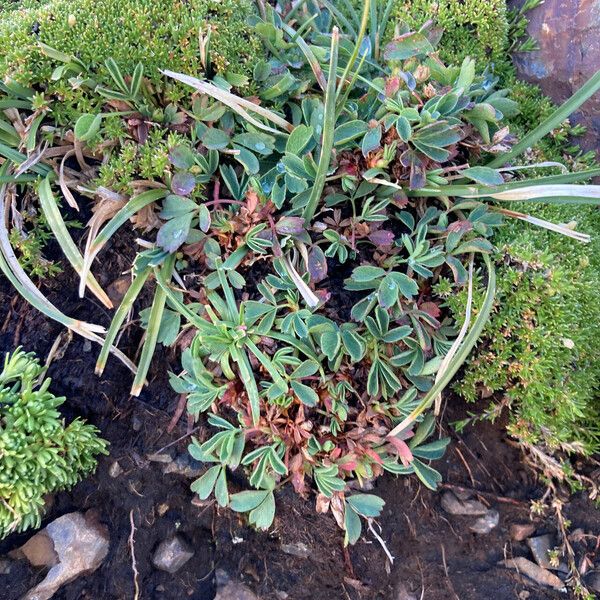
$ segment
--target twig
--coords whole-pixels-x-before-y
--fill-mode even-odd
[[[129,539],[129,544],[131,556],[131,561],[133,574],[134,586],[134,600],[139,600],[139,586],[138,579],[139,573],[137,569],[137,565],[135,556],[134,543],[134,534],[136,530],[134,522],[133,509],[130,512],[130,525],[131,527]]]

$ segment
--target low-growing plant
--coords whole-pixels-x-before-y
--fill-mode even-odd
[[[332,511],[350,543],[359,538],[361,518],[377,517],[383,504],[374,494],[349,493],[351,481],[361,484],[386,472],[415,475],[433,489],[441,478],[428,462],[442,456],[447,440],[428,441],[436,420],[430,411],[477,341],[492,310],[496,282],[490,238],[506,217],[527,221],[585,242],[587,235],[498,205],[517,201],[598,202],[599,188],[574,184],[593,176],[595,170],[529,179],[514,161],[600,88],[598,73],[576,95],[517,143],[504,123],[518,108],[488,69],[478,72],[471,58],[447,67],[434,52],[440,33],[428,23],[414,32],[400,23],[393,39],[382,47],[366,42],[372,34],[379,43],[381,6],[366,2],[354,28],[326,4],[314,5],[314,12],[261,5],[249,22],[267,50],[254,66],[250,83],[255,94],[251,99],[237,94],[245,80],[218,75],[204,79],[165,68],[164,86],[175,81],[194,90],[164,106],[164,96],[149,87],[141,62],[125,71],[110,57],[104,63],[109,77],[95,91],[100,98],[74,122],[72,134],[50,127],[43,130],[51,151],[50,161],[41,150],[40,127],[49,117],[38,97],[25,132],[20,131],[21,112],[33,106],[34,91],[6,86],[6,103],[12,110],[4,130],[0,231],[1,267],[23,295],[54,319],[104,345],[97,366],[101,372],[111,351],[125,359],[114,346],[118,332],[148,278],[157,283],[151,308],[141,314],[147,329],[131,393],[141,390],[157,342],[183,347],[183,374],[171,376],[174,389],[189,396],[189,410],[196,417],[208,412],[210,436],[191,445],[193,455],[212,465],[193,486],[203,499],[214,493],[219,504],[248,514],[251,524],[267,528],[275,516],[275,490],[290,479],[298,494],[315,492],[318,511]],[[23,275],[2,230],[9,194],[36,186],[43,211],[69,262],[81,277],[80,296],[88,289],[108,306],[107,297],[92,275],[93,262],[116,232],[131,220],[154,237],[141,240],[130,286],[105,337],[96,326],[69,319],[48,302]],[[55,194],[56,182],[67,203],[77,205],[76,191],[95,199],[85,250],[80,252],[66,228]],[[443,296],[466,287],[467,302],[463,317],[452,320]],[[227,471],[240,467],[246,470],[252,490],[233,491]],[[95,177],[84,176],[66,157],[72,142],[73,161],[95,166]],[[483,297],[474,297],[476,274],[487,284]],[[93,79],[94,67],[75,65]]]
[[[33,354],[18,350],[6,354],[0,378],[0,539],[15,531],[22,531],[31,527],[39,527],[43,513],[46,495],[72,487],[83,477],[95,470],[97,454],[107,454],[107,442],[100,438],[96,428],[77,418],[66,425],[57,408],[65,401],[65,397],[56,397],[49,390],[51,379],[42,379],[44,370]]]

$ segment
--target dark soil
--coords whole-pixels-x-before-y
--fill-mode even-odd
[[[222,568],[232,579],[243,581],[264,599],[407,600],[413,596],[430,600],[505,600],[521,598],[536,600],[565,597],[521,580],[517,574],[496,565],[502,558],[528,554],[526,544],[510,542],[508,526],[529,521],[530,500],[540,498],[543,491],[523,468],[519,453],[505,438],[502,423],[477,425],[459,437],[455,433],[445,457],[437,464],[446,485],[473,488],[487,493],[478,497],[500,512],[500,525],[485,537],[469,533],[470,518],[448,516],[440,507],[440,494],[425,490],[414,478],[381,477],[373,490],[386,501],[379,532],[395,560],[392,566],[371,532],[344,553],[341,532],[330,515],[317,515],[313,500],[304,501],[288,487],[277,496],[278,511],[274,526],[267,534],[250,530],[238,515],[210,504],[193,503],[188,480],[180,475],[162,473],[165,464],[148,460],[148,456],[187,434],[185,417],[171,433],[166,432],[179,398],[168,386],[167,372],[178,368],[176,356],[162,350],[155,357],[147,386],[139,399],[129,398],[130,373],[112,358],[102,378],[93,375],[98,348],[76,337],[64,347],[64,355],[52,363],[49,373],[53,380],[52,390],[69,398],[62,408],[67,419],[80,415],[96,425],[110,444],[110,457],[101,457],[97,472],[70,491],[56,494],[43,523],[71,511],[95,509],[110,531],[110,553],[101,568],[65,586],[54,596],[58,600],[117,600],[133,598],[133,577],[128,543],[131,513],[136,524],[135,547],[142,599],[213,599],[216,592],[215,571]],[[10,350],[20,344],[44,358],[62,329],[29,307],[1,278],[0,283],[0,350]],[[107,325],[110,316],[92,301],[78,299],[76,277],[69,270],[43,289],[66,314]],[[152,554],[159,542],[178,531],[195,547],[195,557],[173,576],[155,569],[150,562]],[[15,600],[45,576],[21,561],[13,563],[9,575],[0,575],[0,600]],[[120,276],[134,252],[134,241],[119,236],[111,250],[100,257],[105,287]],[[598,532],[599,519],[588,500],[579,496],[565,509],[574,526]],[[442,425],[448,434],[448,423],[463,418],[467,412],[459,399],[449,399]],[[121,341],[122,349],[134,357],[141,331],[132,325]],[[32,532],[11,536],[0,544],[0,556],[22,544]],[[309,552],[305,559],[281,551],[283,544],[304,544]],[[170,446],[166,453],[185,455],[187,438]],[[537,520],[537,533],[554,531],[552,521]],[[124,471],[113,479],[108,471],[116,460]]]

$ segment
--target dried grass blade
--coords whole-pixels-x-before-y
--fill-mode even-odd
[[[45,178],[41,183],[38,190],[38,195],[42,209],[49,226],[61,248],[65,256],[76,272],[81,276],[83,267],[83,258],[70,235],[59,210],[50,183],[49,178]],[[85,279],[85,284],[104,306],[108,308],[113,308],[112,302],[91,273],[88,273]]]
[[[288,131],[292,131],[294,126],[275,113],[250,101],[219,88],[213,84],[201,80],[187,75],[167,70],[160,70],[164,75],[168,76],[188,85],[209,96],[221,102],[236,112],[241,116],[257,127],[274,134],[281,134],[281,132],[263,124],[252,117],[247,111],[251,111],[265,118]]]

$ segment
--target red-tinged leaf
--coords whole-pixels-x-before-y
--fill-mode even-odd
[[[369,234],[369,240],[377,246],[384,247],[392,245],[394,242],[395,237],[393,232],[388,230],[380,229],[373,232]]]
[[[386,80],[385,85],[385,90],[384,92],[386,97],[393,97],[399,91],[400,87],[401,79],[397,76],[391,76]]]
[[[326,258],[320,247],[315,245],[311,249],[308,256],[308,269],[311,277],[311,281],[318,283],[327,277],[328,267]]]
[[[341,470],[350,472],[354,470],[358,467],[358,462],[355,460],[351,460],[345,463],[338,463],[338,466]]]
[[[173,177],[171,183],[171,188],[174,193],[181,196],[186,196],[190,194],[194,189],[196,184],[195,177],[191,173],[184,171],[178,171]]]
[[[363,453],[371,458],[375,463],[379,464],[383,464],[383,461],[381,457],[375,451],[370,448],[363,448]]]
[[[410,464],[413,460],[413,456],[411,451],[409,447],[406,442],[396,437],[389,438],[390,443],[396,451],[403,465],[406,466]]]
[[[468,220],[458,220],[460,221],[455,221],[448,225],[447,230],[449,232],[461,233],[465,233],[471,231],[473,227],[472,223]]]
[[[419,305],[419,309],[436,319],[441,315],[441,311],[439,307],[436,303],[432,302],[425,302]]]
[[[304,231],[304,220],[300,217],[284,216],[276,223],[275,228],[278,233],[285,235],[290,235],[299,234]]]

